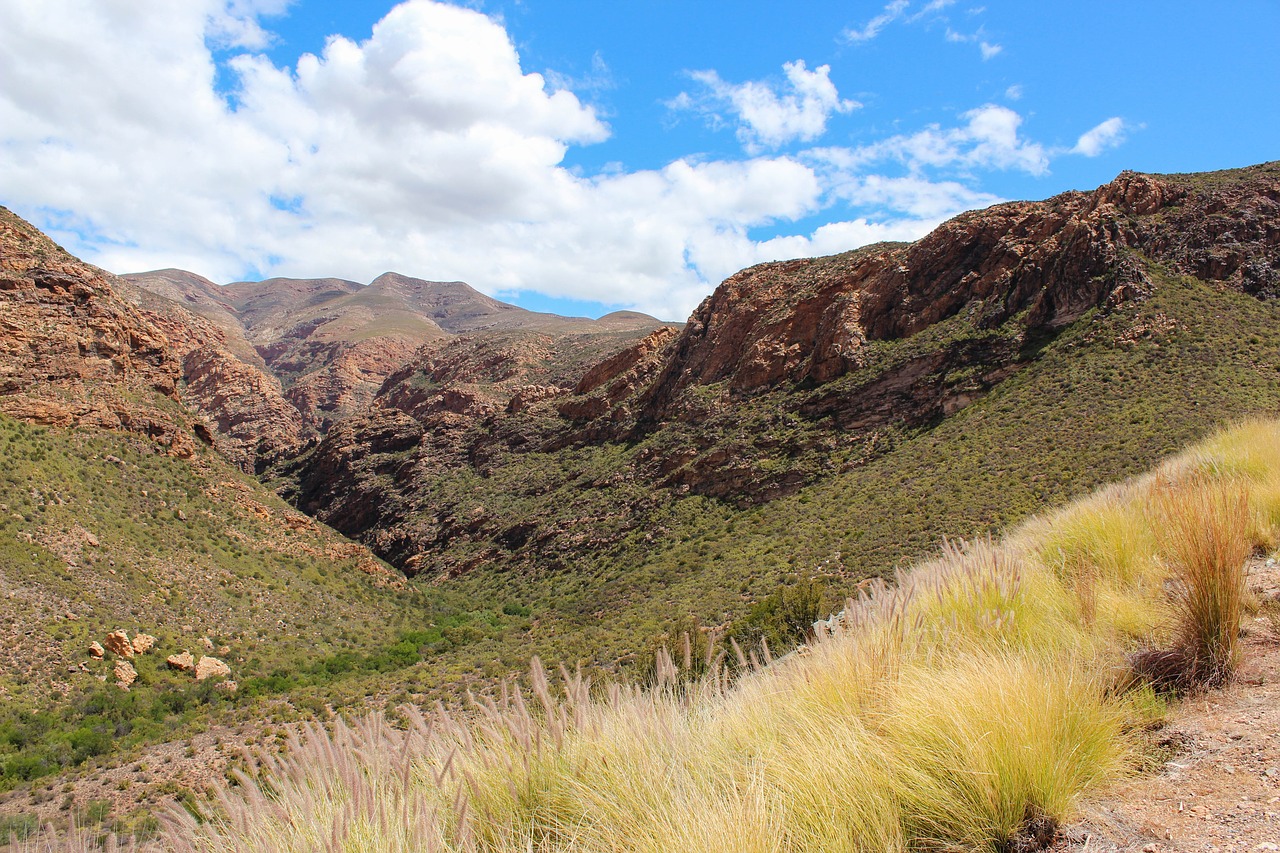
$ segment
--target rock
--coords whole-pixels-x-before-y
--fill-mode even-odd
[[[166,660],[166,664],[173,669],[185,672],[190,672],[194,671],[196,666],[194,658],[190,652],[184,650],[181,653],[168,656]]]
[[[99,642],[95,641],[89,644],[88,648],[88,652],[94,659],[102,659],[105,654],[105,648]]]
[[[125,660],[117,660],[112,671],[117,685],[123,689],[127,689],[136,681],[138,674],[132,664]]]
[[[215,689],[228,693],[234,693],[238,690],[238,685],[236,681],[227,679],[215,685]]]
[[[211,650],[214,648],[214,644],[212,640],[208,636],[200,637],[199,644],[206,650]]]
[[[126,630],[118,630],[112,632],[106,636],[104,643],[107,650],[123,658],[131,659],[136,654]]]
[[[201,681],[211,678],[228,677],[232,674],[230,667],[220,659],[203,655],[195,665],[195,674],[196,680]]]
[[[136,654],[144,654],[151,650],[155,645],[157,641],[157,637],[143,633],[138,633],[133,639],[131,644]]]

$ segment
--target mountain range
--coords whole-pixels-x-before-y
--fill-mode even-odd
[[[388,272],[367,284],[335,279],[278,279],[220,285],[181,269],[116,276],[75,259],[15,214],[0,208],[0,563],[7,595],[0,597],[0,779],[10,788],[213,721],[295,715],[396,697],[454,696],[510,676],[532,655],[614,671],[643,668],[682,631],[793,643],[800,638],[788,604],[811,592],[798,623],[953,536],[985,535],[1103,483],[1135,474],[1223,422],[1280,407],[1280,162],[1191,176],[1124,173],[1098,189],[964,213],[913,244],[879,244],[828,257],[761,264],[729,277],[680,325],[625,311],[593,320],[534,313],[486,297],[462,282],[432,282]],[[153,636],[163,654],[222,647],[239,689],[214,692],[147,658],[126,693],[85,649],[118,628]],[[106,714],[121,722],[96,740],[94,720]]]

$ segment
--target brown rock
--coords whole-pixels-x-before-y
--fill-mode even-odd
[[[228,677],[232,674],[230,667],[220,659],[208,656],[202,656],[195,665],[195,679],[201,681],[211,678]]]
[[[92,641],[88,647],[88,652],[93,658],[102,659],[105,654],[105,649],[98,641]]]
[[[157,641],[157,637],[143,633],[138,633],[133,639],[131,644],[136,654],[145,654],[153,648]]]
[[[193,672],[196,666],[194,658],[190,652],[184,650],[181,653],[168,656],[166,660],[166,664],[173,669],[185,672]]]
[[[228,679],[221,682],[215,685],[215,689],[228,693],[234,693],[238,690],[238,685],[236,681]]]
[[[128,689],[132,683],[136,681],[138,674],[132,664],[125,660],[117,660],[112,671],[117,685],[123,689]]]
[[[131,659],[136,654],[126,630],[118,630],[112,632],[105,637],[104,644],[107,650],[123,658]]]

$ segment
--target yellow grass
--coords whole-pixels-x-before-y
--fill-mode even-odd
[[[755,671],[713,674],[683,687],[667,658],[657,688],[592,687],[566,672],[551,681],[535,661],[530,688],[484,700],[464,719],[408,708],[409,726],[395,727],[379,716],[311,730],[282,757],[268,760],[262,779],[223,790],[209,823],[176,812],[168,817],[163,849],[179,851],[689,851],[763,853],[1007,849],[1016,839],[1049,834],[1081,801],[1135,766],[1130,732],[1149,722],[1161,702],[1148,687],[1128,693],[1131,661],[1148,649],[1189,655],[1193,680],[1212,682],[1234,666],[1244,562],[1251,552],[1273,544],[1280,515],[1280,423],[1252,421],[1216,436],[1143,478],[1117,485],[1022,525],[1003,540],[945,545],[938,557],[848,603],[818,643]]]

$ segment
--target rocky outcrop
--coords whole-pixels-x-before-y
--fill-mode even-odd
[[[143,633],[137,633],[131,641],[131,645],[135,653],[140,655],[148,653],[156,644],[157,638],[151,635]]]
[[[127,690],[137,680],[138,676],[137,671],[132,664],[125,660],[117,660],[113,668],[113,676],[118,687]]]
[[[171,351],[181,360],[181,383],[179,389],[182,402],[201,416],[200,437],[244,470],[253,472],[281,454],[293,451],[311,435],[300,413],[284,396],[280,381],[263,370],[260,359],[246,361],[236,352],[242,349],[223,327],[169,300],[124,284],[119,290],[165,333]]]
[[[140,311],[113,292],[111,275],[72,257],[19,217],[0,207],[0,412],[29,421],[60,427],[80,425],[139,433],[175,456],[189,456],[197,446],[193,421],[158,400],[177,400],[181,367],[163,332]]]

